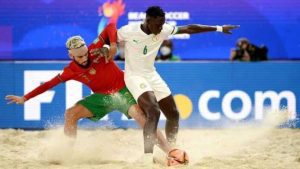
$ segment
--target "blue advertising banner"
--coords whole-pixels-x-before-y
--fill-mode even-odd
[[[168,84],[172,91],[180,112],[181,128],[188,128],[211,127],[227,127],[224,125],[237,122],[259,121],[265,118],[264,108],[269,107],[273,109],[278,109],[286,106],[290,113],[291,111],[290,120],[295,123],[289,127],[300,127],[299,121],[300,115],[300,105],[298,100],[300,97],[300,62],[294,62],[243,63],[231,63],[225,62],[221,63],[205,62],[180,62],[176,63],[156,63],[157,70]],[[63,83],[44,93],[30,100],[23,105],[7,105],[3,97],[8,94],[23,95],[59,73],[68,62],[0,62],[0,75],[1,79],[0,88],[0,95],[3,99],[0,103],[0,128],[14,128],[37,129],[50,127],[53,125],[62,125],[64,120],[64,111],[83,97],[88,95],[92,92],[88,88],[79,83],[74,81],[70,81]],[[92,122],[88,120],[82,120],[78,123],[83,127],[99,127],[99,126],[128,128],[129,127],[138,127],[133,120],[129,120],[119,112],[114,112],[97,122]],[[119,63],[120,67],[124,67],[124,63]],[[166,119],[162,116],[161,120],[162,122]]]
[[[228,60],[231,48],[235,47],[236,40],[241,37],[246,37],[253,43],[257,45],[264,44],[269,48],[269,59],[299,59],[300,48],[299,29],[300,23],[299,18],[300,0],[243,0],[214,0],[207,1],[187,0],[153,0],[149,1],[145,0],[92,0],[86,1],[60,0],[20,0],[10,1],[0,0],[0,60],[65,60],[66,53],[64,44],[68,37],[75,35],[81,35],[90,44],[107,23],[117,23],[118,28],[124,25],[136,22],[141,22],[145,17],[145,11],[149,6],[158,5],[162,7],[166,13],[166,20],[169,24],[176,25],[196,24],[215,25],[232,24],[241,26],[239,29],[234,31],[233,35],[228,36],[220,33],[207,33],[199,35],[178,35],[171,37],[174,42],[174,54],[179,56],[183,59],[220,60]]]

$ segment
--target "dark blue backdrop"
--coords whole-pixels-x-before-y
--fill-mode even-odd
[[[144,0],[117,0],[93,0],[85,1],[63,0],[16,0],[12,1],[0,0],[0,60],[15,59],[28,60],[37,59],[42,60],[63,59],[67,59],[64,44],[67,38],[72,35],[80,34],[85,38],[87,42],[92,42],[97,34],[97,30],[102,28],[106,23],[118,21],[118,27],[133,21],[141,21],[140,12],[143,12],[149,5],[161,5],[170,16],[166,19],[173,24],[179,25],[193,23],[197,23],[214,25],[219,24],[236,24],[241,25],[241,29],[234,31],[233,35],[229,36],[218,33],[210,33],[191,36],[189,40],[185,39],[175,39],[175,53],[184,59],[228,59],[230,48],[234,47],[236,39],[240,37],[246,37],[255,44],[266,44],[269,48],[269,54],[271,59],[300,59],[300,42],[299,38],[300,32],[300,0],[294,0],[221,0],[200,1],[194,0],[165,0],[161,1],[155,0],[150,1]]]

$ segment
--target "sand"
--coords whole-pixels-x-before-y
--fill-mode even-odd
[[[70,169],[68,168],[77,169],[135,169],[158,168],[171,168],[165,166],[161,163],[155,164],[146,164],[135,162],[143,156],[142,131],[137,129],[129,129],[125,130],[121,129],[107,129],[85,130],[79,129],[76,141],[66,138],[63,134],[63,128],[57,128],[39,131],[29,131],[10,129],[0,130],[0,169],[7,169],[15,168],[20,169]],[[273,117],[259,125],[243,125],[221,129],[181,129],[178,138],[178,147],[186,150],[190,157],[190,164],[181,168],[210,169],[247,169],[251,168],[264,169],[300,169],[300,129],[281,128],[277,128],[278,119]],[[164,160],[164,155],[157,147],[155,150],[155,158],[162,161]]]

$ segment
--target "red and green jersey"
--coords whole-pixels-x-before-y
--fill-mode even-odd
[[[122,70],[116,65],[114,61],[109,61],[111,62],[105,63],[104,57],[94,56],[89,54],[90,64],[88,68],[83,68],[76,64],[75,61],[70,62],[70,64],[64,68],[63,72],[52,79],[46,82],[24,96],[26,100],[28,100],[44,92],[61,83],[61,82],[65,82],[69,80],[75,80],[80,82],[86,85],[95,93],[107,94],[111,94],[116,92],[125,87],[124,74]],[[91,50],[95,48],[101,48],[104,44],[108,44],[111,42],[117,42],[116,26],[113,24],[109,24],[103,31],[94,42],[94,43],[89,46],[88,49]]]

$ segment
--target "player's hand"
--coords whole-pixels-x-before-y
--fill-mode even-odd
[[[100,54],[100,49],[98,48],[94,48],[96,49],[92,49],[89,51],[92,56],[99,56]]]
[[[109,52],[107,48],[96,48],[91,50],[90,49],[90,54],[94,56],[107,57],[108,57],[108,54]]]
[[[239,25],[223,25],[222,27],[223,29],[223,33],[228,34],[232,34],[231,30],[236,29],[240,27]]]
[[[100,55],[102,55],[105,59],[105,63],[108,63],[109,61],[109,49],[105,47],[101,47],[103,48],[100,48]]]
[[[101,48],[97,48],[90,50],[90,53],[92,56],[105,57],[105,61],[106,63],[108,62],[109,54],[109,50],[107,48],[103,47]]]
[[[14,103],[19,104],[25,104],[23,103],[27,100],[23,97],[12,95],[8,95],[4,98],[9,101],[6,103],[9,104]]]

